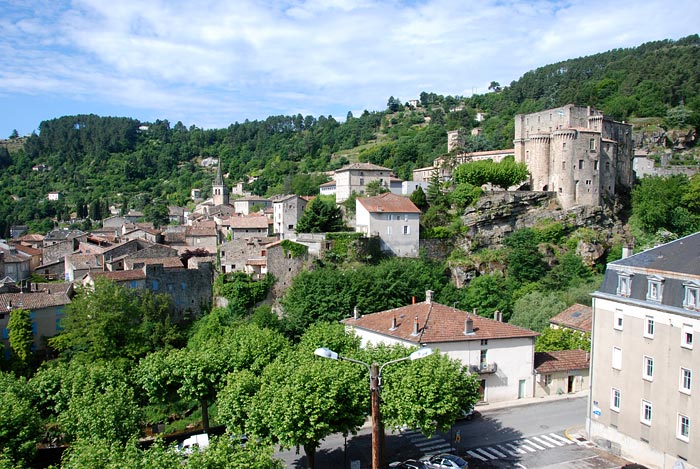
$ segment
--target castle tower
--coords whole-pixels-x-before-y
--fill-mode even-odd
[[[219,159],[216,176],[214,181],[212,185],[212,200],[215,205],[229,205],[229,198],[228,191],[224,183],[223,177],[221,169],[221,159]]]

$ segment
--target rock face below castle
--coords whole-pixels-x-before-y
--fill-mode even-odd
[[[614,223],[608,211],[599,206],[579,206],[566,210],[559,209],[556,202],[556,194],[550,192],[514,191],[505,191],[482,197],[473,207],[469,207],[462,216],[462,220],[465,226],[469,228],[467,237],[471,242],[472,249],[480,246],[496,247],[502,245],[504,239],[515,230],[528,227],[536,227],[542,221],[558,221],[571,228],[586,227],[591,227],[612,229]]]
[[[580,205],[593,206],[612,205],[618,192],[631,190],[634,176],[632,169],[633,154],[632,125],[611,120],[594,108],[569,105],[536,113],[517,115],[515,119],[515,134],[514,145],[516,161],[525,163],[531,173],[530,186],[533,191],[554,192],[560,205],[565,209]]]

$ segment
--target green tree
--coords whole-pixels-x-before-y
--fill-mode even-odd
[[[23,309],[15,309],[10,312],[10,316],[7,327],[9,331],[9,341],[12,352],[17,361],[20,368],[25,369],[29,364],[32,354],[31,349],[34,342],[32,331],[32,322],[30,318],[30,311]]]
[[[426,209],[428,205],[427,197],[421,186],[418,186],[412,193],[410,197],[411,202],[422,211]]]
[[[326,200],[321,197],[315,197],[307,206],[297,223],[296,231],[300,233],[311,233],[336,232],[346,230],[342,218],[342,213],[332,200]]]
[[[363,375],[366,370],[345,362],[336,363],[329,360],[322,360],[309,353],[291,352],[279,358],[266,368],[262,376],[259,390],[251,401],[247,426],[253,435],[274,439],[283,448],[302,446],[307,457],[307,467],[315,468],[315,454],[321,440],[333,433],[353,433],[363,424],[368,406],[367,381]]]
[[[152,223],[155,228],[159,228],[168,224],[169,220],[169,210],[167,204],[163,201],[157,201],[147,205],[144,209],[144,219],[148,222]]]
[[[498,310],[503,313],[504,320],[507,322],[512,311],[512,300],[510,290],[508,283],[503,275],[497,272],[489,275],[482,275],[473,279],[464,293],[461,301],[459,302],[460,306],[465,306],[466,310],[476,309],[480,316],[492,318],[494,312]]]
[[[506,257],[508,266],[507,270],[509,278],[513,281],[520,283],[527,283],[536,281],[543,277],[547,270],[547,267],[539,251],[538,238],[537,234],[533,229],[525,228],[516,231],[504,240],[504,244],[508,248]]]
[[[427,436],[431,436],[436,430],[447,431],[464,410],[473,407],[479,399],[479,385],[476,375],[472,375],[460,362],[440,353],[435,353],[430,356],[413,362],[408,361],[390,365],[384,371],[382,390],[382,417],[385,424],[390,427],[407,426],[414,429],[419,429]],[[382,357],[381,362],[408,356],[413,350],[403,347],[393,347],[388,356]],[[384,346],[364,351],[366,355],[377,357],[382,355]]]
[[[679,206],[684,196],[688,191],[689,181],[685,175],[676,175],[668,177],[650,176],[642,178],[638,185],[632,190],[632,208],[634,217],[645,232],[652,234],[661,229],[667,229],[672,230],[673,222],[671,215],[674,208]]]
[[[551,318],[565,309],[567,305],[560,297],[560,295],[554,292],[547,292],[533,291],[516,300],[513,307],[513,313],[509,321],[512,324],[539,332],[548,328],[549,322]]]
[[[9,139],[17,139],[19,136],[18,131],[15,129],[13,129],[9,137]]]
[[[474,186],[468,183],[461,183],[456,186],[453,191],[449,193],[448,197],[452,205],[459,210],[462,211],[467,207],[479,199],[479,197],[483,194],[483,190],[479,186]]]
[[[62,332],[48,340],[51,346],[68,355],[83,354],[95,359],[110,359],[118,357],[138,358],[153,350],[181,342],[182,336],[170,319],[170,300],[167,295],[151,296],[151,292],[128,289],[105,279],[96,279],[94,290],[84,288],[79,290],[68,307],[62,322]]]
[[[586,333],[566,328],[545,328],[536,340],[535,349],[538,352],[546,352],[562,350],[576,350],[580,349],[590,351],[591,345],[591,337],[590,333]]]
[[[65,375],[61,377],[61,385],[56,402],[59,425],[69,440],[87,438],[100,438],[110,441],[125,442],[139,433],[140,412],[136,399],[133,386],[126,370],[114,362],[73,360]]]
[[[389,192],[389,189],[381,184],[379,180],[374,180],[365,185],[365,191],[367,196],[375,196],[380,194]]]
[[[8,373],[0,372],[0,460],[21,467],[32,460],[36,450],[36,445],[40,439],[41,431],[41,420],[37,409],[33,406],[31,390],[24,378],[16,378]]]

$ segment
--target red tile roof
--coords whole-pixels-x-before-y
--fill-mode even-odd
[[[373,213],[381,212],[390,213],[420,213],[420,209],[417,208],[409,198],[396,195],[390,192],[388,192],[377,196],[362,198],[358,198],[357,200],[368,212]]]
[[[353,163],[337,170],[336,169],[336,173],[352,170],[377,171],[391,171],[390,169],[370,163]]]
[[[557,371],[566,371],[573,370],[588,369],[590,364],[590,354],[583,350],[561,350],[563,351],[541,352],[535,352],[535,371],[540,374],[549,373]]]
[[[550,319],[549,322],[556,325],[585,332],[592,332],[592,308],[588,306],[576,303]]]
[[[0,311],[4,312],[12,308],[21,308],[27,310],[33,310],[65,305],[69,304],[71,301],[65,292],[59,293],[47,293],[43,292],[21,293],[8,293],[0,294]]]
[[[256,215],[252,215],[250,216],[237,216],[231,217],[227,220],[229,225],[232,229],[267,229],[269,224],[269,220],[266,216]]]
[[[540,334],[533,331],[498,321],[470,314],[464,311],[433,302],[424,302],[362,316],[357,319],[349,318],[342,321],[344,324],[417,344],[424,344],[489,339],[500,339],[526,337],[535,337]],[[467,318],[472,318],[474,334],[465,334],[465,323]],[[418,323],[418,335],[413,335],[415,319]],[[392,321],[396,318],[396,327],[392,329]]]

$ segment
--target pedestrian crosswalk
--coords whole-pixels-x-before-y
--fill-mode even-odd
[[[466,454],[474,458],[485,461],[511,457],[519,457],[525,454],[532,453],[558,447],[575,444],[575,442],[561,435],[553,433],[538,435],[483,447],[475,448],[466,451]]]
[[[402,435],[406,438],[424,454],[428,454],[446,452],[450,452],[452,449],[450,443],[448,442],[442,437],[436,434],[429,438],[425,437],[420,431],[403,431]]]

